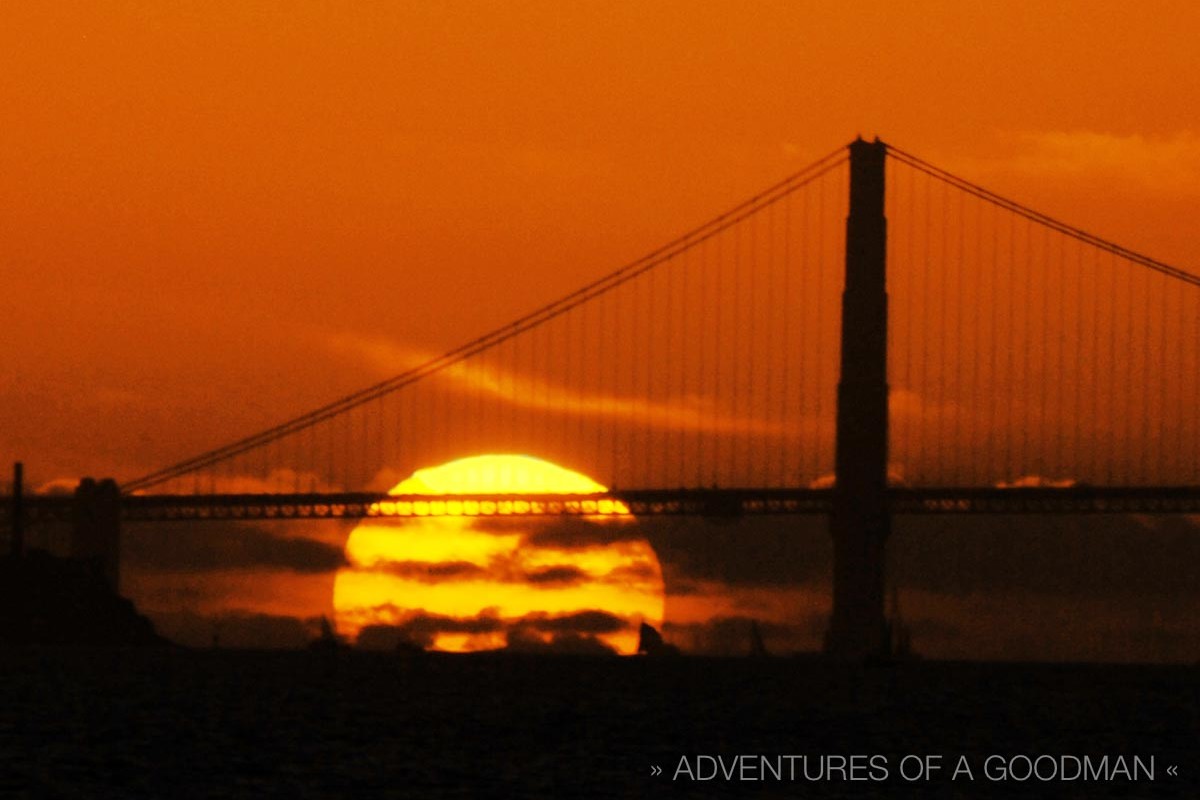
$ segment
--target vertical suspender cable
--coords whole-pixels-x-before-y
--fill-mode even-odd
[[[823,470],[829,463],[825,456],[825,430],[823,412],[824,378],[826,365],[824,320],[826,255],[825,248],[825,196],[827,192],[826,180],[822,176],[817,185],[816,242],[815,240],[817,277],[816,302],[815,359],[814,375],[818,376],[814,382],[816,391],[815,404],[815,448],[818,466],[818,470]]]
[[[1087,355],[1095,356],[1084,348],[1091,348],[1085,343],[1087,326],[1084,313],[1091,305],[1087,300],[1084,260],[1084,248],[1077,243],[1074,247],[1076,258],[1075,305],[1076,315],[1076,336],[1072,361],[1076,376],[1076,397],[1072,409],[1072,428],[1071,432],[1072,452],[1070,474],[1080,477],[1090,464],[1081,430],[1082,417],[1087,412],[1086,405],[1090,391],[1087,380],[1089,374],[1094,374],[1097,365],[1093,362],[1089,365]]]
[[[1165,383],[1160,381],[1151,368],[1153,331],[1154,322],[1151,310],[1151,292],[1153,275],[1148,271],[1144,271],[1139,275],[1143,289],[1144,300],[1142,318],[1142,328],[1144,340],[1142,396],[1144,404],[1140,412],[1143,422],[1141,433],[1141,459],[1140,470],[1143,482],[1150,483],[1153,479],[1151,472],[1153,459],[1152,454],[1152,413],[1153,403],[1152,396],[1156,395],[1161,396],[1166,389]]]
[[[963,436],[964,432],[963,416],[975,406],[972,388],[964,375],[969,371],[968,359],[973,360],[973,354],[967,346],[964,318],[968,309],[967,292],[967,282],[965,278],[965,236],[966,218],[964,193],[958,193],[957,234],[957,262],[955,266],[955,334],[953,338],[955,359],[955,398],[948,405],[953,411],[952,419],[953,429],[950,458],[952,465],[953,484],[960,485],[963,479],[962,461],[971,451],[964,446]]]
[[[1126,273],[1126,310],[1126,334],[1125,339],[1126,355],[1124,388],[1120,390],[1124,407],[1122,415],[1125,429],[1123,450],[1125,459],[1125,471],[1123,477],[1128,480],[1135,470],[1137,459],[1135,451],[1136,421],[1136,411],[1133,401],[1131,388],[1135,385],[1134,357],[1136,352],[1134,347],[1136,327],[1134,304],[1136,277],[1130,266],[1122,262],[1119,267]]]
[[[730,396],[731,413],[736,418],[741,412],[739,387],[742,368],[745,325],[741,318],[742,306],[742,226],[750,220],[734,227],[732,234],[732,249],[731,268],[733,283],[733,289],[729,304],[731,315],[731,343],[727,345],[731,357]],[[729,454],[725,463],[731,477],[737,476],[739,468],[739,449],[740,439],[735,428],[727,434],[729,445]]]

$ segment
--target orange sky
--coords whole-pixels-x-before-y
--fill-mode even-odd
[[[859,133],[877,134],[960,173],[1175,264],[1200,265],[1190,223],[1200,210],[1200,132],[1195,130],[1194,31],[1200,14],[1190,3],[1110,4],[861,4],[855,15],[842,4],[693,4],[442,3],[355,7],[228,3],[175,10],[157,3],[7,4],[0,13],[0,225],[6,285],[0,448],[27,461],[34,479],[93,472],[124,478],[264,424],[375,377],[366,365],[337,358],[323,345],[338,335],[376,336],[426,349],[443,347],[648,249]],[[164,432],[183,423],[190,429],[182,442]]]
[[[1200,271],[1200,137],[1194,36],[1200,15],[1195,3],[858,3],[513,3],[291,4],[113,2],[109,3],[8,3],[0,7],[0,321],[0,455],[25,461],[32,483],[92,473],[125,479],[268,425],[389,373],[379,352],[437,352],[638,255],[859,134],[880,136],[955,172],[1164,261]],[[608,481],[584,451],[560,444],[549,456]]]

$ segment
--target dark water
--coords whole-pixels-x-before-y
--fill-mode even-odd
[[[475,797],[769,796],[773,797],[984,796],[1021,797],[1199,797],[1200,668],[922,664],[854,669],[800,660],[676,660],[467,657],[430,657],[410,662],[384,654],[349,653],[327,658],[292,652],[265,653],[128,650],[0,651],[0,797]],[[683,755],[696,770],[699,754],[729,758],[738,755],[875,755],[887,758],[888,781],[804,780],[752,781],[672,781]],[[1155,757],[1155,780],[1099,782],[990,781],[981,769],[990,754]],[[902,756],[942,754],[944,771],[930,781],[906,782],[896,775]],[[959,755],[968,756],[976,780],[948,778]]]

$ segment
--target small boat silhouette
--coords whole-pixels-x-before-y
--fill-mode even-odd
[[[642,621],[640,627],[637,653],[653,657],[670,656],[679,656],[678,648],[664,642],[661,635],[654,627]]]
[[[308,649],[314,652],[336,652],[350,649],[344,639],[337,634],[333,624],[326,616],[322,615],[320,619],[320,635],[315,639],[309,642]]]
[[[921,656],[913,650],[910,630],[903,620],[901,615],[898,589],[893,587],[891,593],[891,612],[886,624],[886,651],[867,659],[871,663],[887,665],[919,660]]]
[[[765,645],[757,620],[751,620],[750,627],[750,650],[749,655],[753,658],[762,658],[769,657],[770,654]]]

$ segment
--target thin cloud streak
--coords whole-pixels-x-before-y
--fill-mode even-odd
[[[1021,138],[1028,148],[1027,152],[1016,157],[1012,163],[1016,169],[1032,174],[1056,174],[1094,177],[1101,175],[1161,192],[1195,194],[1200,188],[1200,136],[1186,131],[1167,137],[1148,137],[1138,134],[1123,136],[1091,131],[1026,133]]]
[[[580,392],[552,382],[522,376],[482,362],[466,361],[453,365],[438,373],[436,377],[464,391],[482,391],[492,397],[522,408],[577,415],[632,421],[662,429],[789,438],[801,438],[804,424],[789,425],[753,417],[727,414],[713,408],[702,399],[692,396],[682,401],[660,402],[610,394]],[[330,339],[331,347],[341,353],[349,353],[366,361],[383,374],[391,375],[434,358],[434,354],[421,352],[382,338],[342,334]]]
[[[1200,192],[1200,134],[1185,129],[1168,136],[1122,135],[1090,130],[1021,131],[1007,136],[1002,141],[1004,155],[968,158],[948,156],[942,160],[951,170],[968,175],[1006,173],[1042,181],[1050,178],[1095,181],[1120,184],[1161,195],[1193,196]]]

